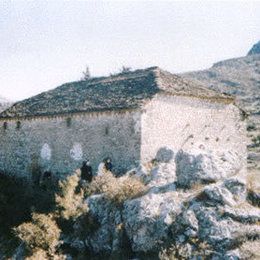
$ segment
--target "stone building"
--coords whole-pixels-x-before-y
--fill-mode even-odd
[[[70,172],[79,167],[84,159],[88,158],[95,170],[104,157],[111,157],[116,172],[123,172],[130,169],[139,163],[148,161],[154,158],[160,149],[166,147],[175,152],[180,150],[187,151],[194,148],[205,149],[209,151],[224,150],[244,155],[244,162],[246,165],[246,146],[244,130],[244,124],[241,120],[241,114],[232,97],[208,89],[185,80],[178,76],[162,70],[157,67],[119,74],[106,77],[92,78],[88,80],[69,83],[25,100],[18,102],[0,114],[0,170],[7,173],[30,177],[35,167],[39,167],[42,171],[49,170],[54,173],[65,174]]]

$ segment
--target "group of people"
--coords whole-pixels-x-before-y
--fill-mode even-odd
[[[94,174],[89,160],[84,160],[80,169],[81,171],[81,178],[83,182],[85,182],[90,183],[92,180],[94,176],[101,176],[105,173],[103,172],[109,171],[111,172],[113,167],[112,162],[110,158],[106,158],[99,164],[97,174]],[[47,189],[53,182],[53,175],[51,171],[43,171],[38,177],[36,181],[35,179],[35,183],[39,184],[42,188]]]
[[[82,180],[86,181],[87,182],[91,182],[94,176],[92,168],[89,160],[85,160],[87,161],[83,161],[81,169],[81,176]],[[102,174],[106,171],[112,171],[113,166],[110,158],[105,158],[99,165],[98,167],[97,176],[102,176]]]

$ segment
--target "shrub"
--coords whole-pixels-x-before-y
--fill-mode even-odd
[[[251,123],[250,122],[247,126],[247,131],[253,131],[257,129],[255,124]]]
[[[253,146],[256,147],[260,147],[260,135],[256,135],[258,136],[252,138]]]
[[[250,190],[251,190],[257,193],[260,193],[260,186],[259,173],[255,171],[252,171],[248,173],[247,178],[247,189]]]
[[[47,252],[41,249],[38,249],[34,251],[33,255],[26,257],[26,260],[39,260],[48,259],[48,254],[46,253]]]
[[[59,182],[59,192],[55,197],[58,215],[62,217],[63,219],[67,220],[71,219],[75,219],[88,211],[88,209],[86,203],[84,203],[84,194],[83,189],[79,188],[80,184],[80,179],[81,179],[79,170],[77,170],[74,174],[67,177],[66,179]]]
[[[145,186],[140,180],[133,176],[134,177],[127,176],[123,176],[119,178],[114,177],[112,173],[108,171],[105,171],[102,176],[99,176],[95,177],[89,187],[90,191],[90,193],[104,193],[106,197],[117,204],[122,204],[125,200],[130,199],[131,199],[140,195],[145,191]]]
[[[260,207],[260,199],[259,201],[260,193],[260,186],[259,173],[257,172],[249,172],[247,176],[247,188],[248,194],[247,198],[251,204],[255,206]]]
[[[120,73],[127,73],[132,71],[132,68],[131,67],[123,66],[122,67],[120,70]]]
[[[207,242],[203,242],[196,238],[189,238],[188,241],[181,243],[174,243],[169,246],[169,247],[161,249],[158,256],[160,260],[166,260],[185,259],[189,259],[193,257],[195,258],[193,259],[211,259],[212,253],[214,253],[213,249],[212,248]]]
[[[26,258],[26,260],[43,260],[47,259],[60,260],[65,260],[69,258],[65,255],[61,254],[56,254],[51,257],[46,253],[47,252],[41,249],[39,249],[32,254],[34,255],[28,256]]]
[[[58,244],[61,231],[54,220],[52,215],[49,215],[33,213],[31,222],[27,222],[22,224],[16,228],[13,229],[17,237],[24,243],[27,250],[31,255],[35,254],[37,251],[42,250],[46,251],[49,254],[54,254],[55,248]]]

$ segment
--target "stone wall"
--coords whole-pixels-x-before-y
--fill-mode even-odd
[[[245,170],[247,153],[246,149],[245,124],[241,121],[239,110],[236,106],[210,102],[196,98],[169,96],[159,94],[140,111],[135,110],[118,112],[90,113],[50,118],[39,118],[22,120],[19,124],[17,120],[0,121],[0,170],[12,174],[16,174],[31,178],[30,174],[40,167],[42,171],[50,170],[54,173],[66,174],[81,166],[83,160],[88,158],[96,171],[99,163],[106,157],[111,157],[116,171],[123,172],[132,168],[141,161],[145,162],[154,158],[167,147],[174,152],[174,156],[180,151],[197,154],[203,152],[209,154],[213,152],[222,153],[230,153],[232,158],[239,154],[239,161]]]
[[[0,170],[12,174],[29,177],[32,172],[38,167],[43,171],[49,170],[55,173],[63,174],[68,173],[81,166],[83,160],[88,158],[96,171],[98,164],[106,157],[111,157],[116,171],[124,171],[133,167],[139,159],[140,151],[140,112],[134,111],[122,112],[90,113],[75,115],[70,117],[40,118],[21,120],[20,124],[16,120],[0,121]],[[4,125],[6,121],[7,126]]]
[[[247,155],[246,144],[246,136],[245,123],[241,119],[240,112],[238,108],[232,104],[227,105],[219,103],[215,103],[200,99],[187,97],[167,96],[158,95],[150,103],[146,105],[144,114],[142,116],[142,137],[141,160],[146,161],[153,159],[161,148],[166,147],[170,148],[175,154],[181,150],[188,153],[200,153],[200,151],[204,153],[220,153],[224,152],[229,153],[233,156],[240,155],[238,156],[244,159],[240,160],[244,170],[246,167],[246,159]]]

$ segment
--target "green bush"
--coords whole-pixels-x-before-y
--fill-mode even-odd
[[[247,126],[247,131],[253,131],[257,129],[255,124],[251,123],[250,122]]]
[[[258,136],[252,138],[252,140],[254,147],[260,147],[260,135],[256,135]]]

